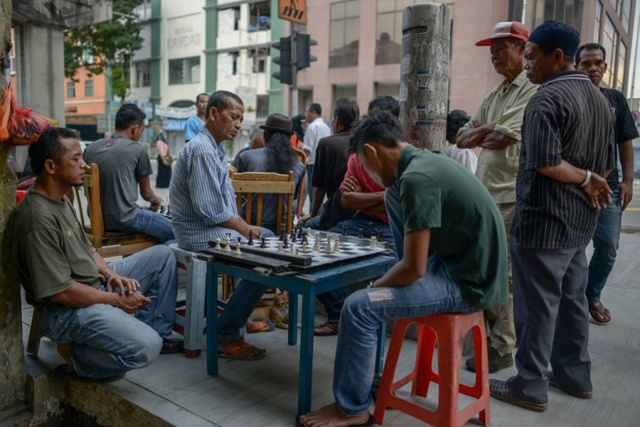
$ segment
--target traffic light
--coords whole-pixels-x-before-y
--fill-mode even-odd
[[[296,38],[296,65],[298,70],[300,70],[309,67],[311,62],[317,61],[317,57],[310,54],[310,46],[317,45],[317,41],[310,38],[309,34],[298,34]]]
[[[272,73],[272,76],[282,83],[291,85],[293,80],[292,52],[291,37],[281,37],[279,41],[272,43],[271,47],[280,50],[280,55],[273,57],[273,62],[280,65],[280,71]]]

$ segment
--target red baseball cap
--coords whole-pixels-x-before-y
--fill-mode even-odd
[[[477,42],[475,46],[490,46],[493,40],[501,38],[513,38],[524,41],[527,41],[529,37],[529,31],[526,26],[521,23],[516,21],[510,22],[500,22],[496,24],[491,33],[490,37]]]

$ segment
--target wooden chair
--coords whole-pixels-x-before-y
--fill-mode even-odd
[[[278,194],[278,210],[276,228],[276,236],[284,232],[290,235],[293,225],[293,202],[295,190],[294,176],[292,170],[287,174],[283,174],[264,172],[250,172],[236,173],[232,168],[229,173],[236,196],[237,209],[240,213],[244,202],[246,205],[245,221],[249,224],[258,226],[262,225],[263,198],[265,194]],[[227,300],[231,294],[233,287],[233,278],[222,274],[222,299]],[[253,195],[257,195],[257,217],[255,223],[252,222]],[[285,230],[282,230],[282,220],[285,214],[285,197],[286,195],[286,213]]]
[[[278,208],[276,228],[276,236],[284,232],[290,234],[292,229],[294,212],[293,209],[293,203],[295,188],[294,176],[292,170],[287,174],[283,174],[264,172],[251,172],[237,173],[230,171],[230,176],[236,197],[238,212],[240,212],[244,201],[246,201],[246,206],[245,221],[249,224],[258,226],[262,225],[263,201],[264,194],[278,194]],[[255,223],[251,221],[254,195],[257,195],[257,217]],[[286,225],[285,230],[280,229],[285,215],[285,198],[286,200]]]
[[[298,217],[302,217],[303,202],[304,202],[303,198],[306,185],[306,181],[312,179],[306,175],[306,172],[305,174],[300,184],[300,188],[298,198],[296,210],[296,214]],[[296,154],[301,162],[302,162],[304,166],[306,171],[306,167],[307,155],[303,150],[295,148]]]
[[[100,193],[100,185],[99,168],[97,164],[93,164],[85,168],[85,175],[83,188],[86,201],[86,208],[88,212],[89,224],[85,221],[85,207],[80,196],[79,188],[75,187],[75,198],[77,202],[81,223],[90,242],[100,254],[103,258],[118,256],[125,256],[130,255],[160,243],[157,239],[142,233],[116,232],[105,232],[104,226]]]

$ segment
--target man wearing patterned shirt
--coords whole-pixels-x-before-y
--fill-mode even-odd
[[[542,85],[527,105],[523,119],[521,155],[516,187],[517,201],[511,232],[511,254],[513,265],[514,320],[519,346],[516,355],[517,374],[506,381],[490,379],[490,393],[494,398],[538,412],[547,411],[549,384],[579,398],[591,398],[593,393],[590,373],[591,364],[588,349],[588,306],[585,294],[588,272],[585,249],[594,232],[599,210],[611,202],[611,191],[604,178],[613,164],[613,116],[608,102],[583,72],[575,71],[573,58],[580,40],[578,32],[565,22],[547,21],[531,32],[525,51],[527,77],[531,82]],[[547,371],[550,362],[553,371]]]
[[[528,29],[520,22],[501,22],[496,24],[489,38],[477,42],[476,46],[490,46],[491,61],[497,73],[506,78],[485,97],[472,120],[459,131],[457,142],[458,148],[469,149],[479,147],[483,149],[477,161],[476,175],[489,191],[502,214],[508,236],[515,208],[515,186],[521,143],[521,135],[520,131],[524,109],[529,99],[538,88],[526,79],[524,68],[524,44],[529,35]],[[513,365],[513,353],[516,343],[513,322],[512,296],[506,304],[484,311],[491,327],[489,335],[489,372],[493,373]],[[475,356],[466,361],[466,368],[475,372]],[[509,259],[509,281],[511,290],[511,264]]]
[[[172,221],[178,245],[182,248],[193,251],[204,250],[208,245],[208,241],[218,238],[224,239],[229,233],[233,242],[240,236],[248,238],[251,231],[256,238],[274,235],[267,229],[250,226],[238,215],[234,191],[228,175],[228,167],[225,154],[221,144],[226,140],[232,140],[237,136],[243,120],[244,108],[242,100],[235,94],[225,91],[216,91],[209,99],[206,110],[206,121],[203,129],[181,150],[175,167],[170,189]],[[253,346],[245,342],[240,331],[264,292],[265,288],[259,284],[245,280],[240,282],[219,319],[219,332],[221,336],[218,350],[219,356],[240,360],[253,360],[264,356],[265,350]]]

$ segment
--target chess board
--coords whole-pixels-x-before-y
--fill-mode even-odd
[[[349,262],[361,258],[389,252],[392,245],[388,242],[376,242],[372,248],[372,239],[321,232],[313,232],[307,240],[307,245],[302,245],[299,239],[293,243],[293,252],[289,241],[287,248],[278,248],[283,242],[277,237],[265,238],[265,248],[261,247],[262,239],[255,239],[252,246],[248,245],[246,240],[242,240],[240,244],[240,253],[237,252],[238,243],[231,241],[228,245],[224,242],[209,242],[210,248],[201,252],[218,259],[254,268],[261,268],[273,273],[279,273],[291,271],[308,271],[326,266]],[[328,233],[330,241],[329,249],[327,249],[327,237]],[[335,241],[336,237],[338,241],[337,250]]]

